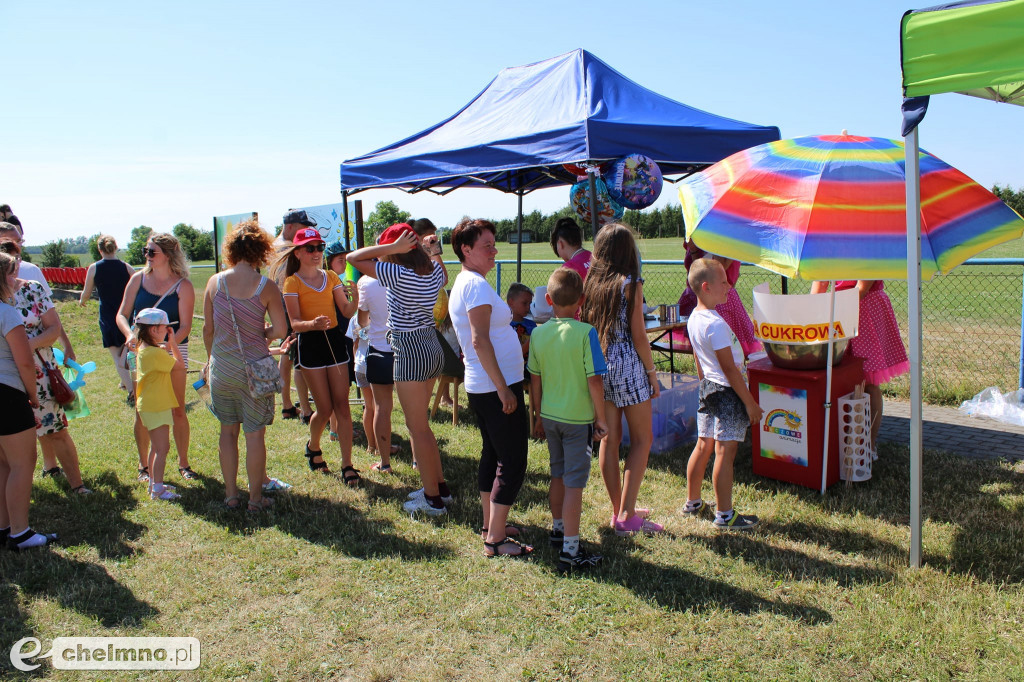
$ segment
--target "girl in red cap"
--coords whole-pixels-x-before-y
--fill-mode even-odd
[[[362,248],[347,255],[348,261],[363,274],[378,279],[386,290],[391,347],[394,353],[394,380],[397,394],[404,413],[415,460],[423,483],[422,495],[416,493],[404,507],[409,513],[422,512],[434,517],[447,512],[445,504],[451,500],[451,493],[444,479],[437,443],[428,423],[430,382],[441,374],[444,362],[442,349],[436,332],[433,311],[440,290],[448,279],[440,255],[429,256],[412,228],[404,222],[390,227],[380,235],[377,246]]]
[[[296,366],[300,368],[314,399],[317,408],[310,420],[310,436],[305,452],[311,470],[330,474],[320,448],[320,440],[332,413],[337,417],[339,441],[342,457],[342,476],[346,484],[356,486],[360,480],[359,471],[352,466],[352,425],[348,399],[349,387],[347,363],[349,358],[344,339],[344,331],[338,326],[337,309],[346,317],[352,317],[358,304],[352,282],[343,283],[335,271],[323,270],[324,241],[315,228],[308,227],[296,231],[291,247],[283,252],[275,264],[275,280],[283,270],[284,279],[283,292],[286,309],[297,338]]]

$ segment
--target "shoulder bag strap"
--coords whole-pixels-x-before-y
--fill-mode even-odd
[[[154,303],[152,307],[156,308],[160,306],[159,305],[168,295],[177,290],[184,278],[180,278]],[[144,285],[144,278],[143,283]]]
[[[242,361],[245,362],[245,355],[239,329],[233,312],[233,308],[230,295],[223,274],[218,280],[218,287],[222,288],[228,303],[229,312],[231,319]]]

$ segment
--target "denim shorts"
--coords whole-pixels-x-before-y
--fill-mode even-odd
[[[713,438],[717,441],[744,441],[750,421],[746,408],[736,392],[729,386],[724,386],[703,378],[700,384],[697,420],[698,438]]]

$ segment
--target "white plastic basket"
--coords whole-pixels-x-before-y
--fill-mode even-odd
[[[854,392],[838,398],[838,419],[839,475],[842,480],[853,482],[865,481],[871,479],[872,459],[870,398],[866,395],[860,398],[854,398]]]

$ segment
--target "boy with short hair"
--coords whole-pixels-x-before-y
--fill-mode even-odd
[[[579,531],[583,491],[589,477],[591,461],[591,439],[602,440],[608,433],[603,414],[604,393],[602,377],[607,371],[596,330],[590,325],[573,319],[583,302],[583,279],[574,271],[563,267],[556,270],[548,280],[546,299],[553,309],[554,317],[534,331],[527,367],[531,375],[531,404],[534,420],[534,436],[546,439],[550,455],[551,478],[549,500],[553,521],[550,537],[553,546],[560,546],[558,569],[562,574],[595,566],[602,560],[600,556],[586,552],[580,545]]]
[[[691,264],[687,282],[697,297],[698,304],[688,319],[687,330],[694,353],[699,378],[698,441],[687,463],[687,487],[688,499],[683,510],[684,515],[696,517],[706,510],[708,505],[701,499],[701,487],[710,455],[714,452],[713,486],[717,509],[713,523],[716,528],[727,530],[749,530],[757,525],[758,517],[737,514],[732,505],[733,463],[738,444],[744,440],[749,424],[759,424],[763,411],[749,391],[740,368],[744,357],[741,345],[727,324],[715,310],[715,306],[725,302],[730,288],[723,265],[714,259],[702,258]]]
[[[521,283],[514,283],[509,286],[506,296],[506,301],[512,313],[511,325],[516,331],[523,350],[524,359],[528,356],[530,337],[537,325],[535,321],[526,317],[530,311],[530,307],[534,297],[533,290]]]

